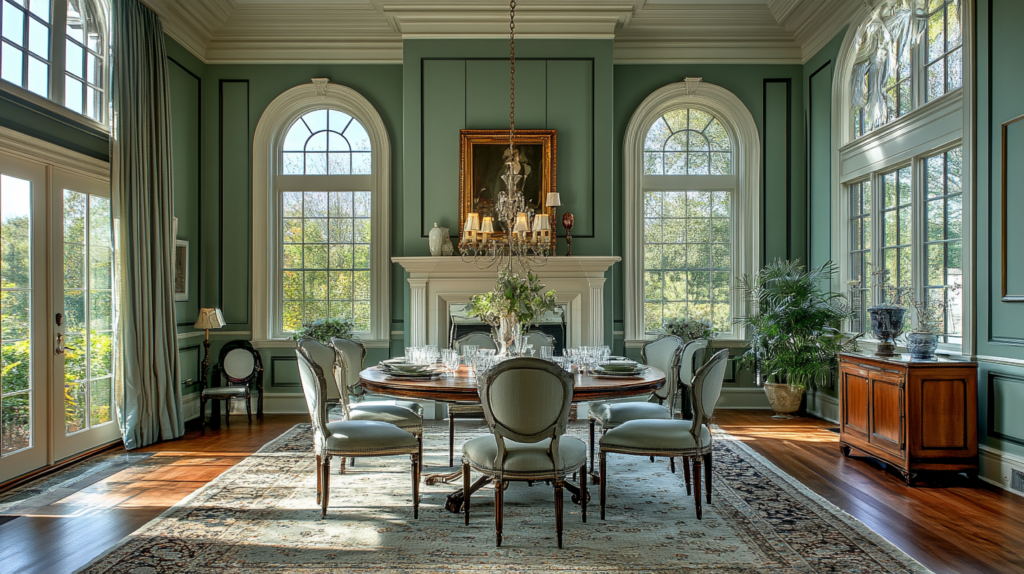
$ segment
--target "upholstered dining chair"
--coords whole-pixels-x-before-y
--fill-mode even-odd
[[[464,403],[454,402],[447,405],[449,428],[449,466],[454,466],[455,418],[483,418],[483,409],[478,403]],[[497,349],[497,345],[489,333],[482,331],[474,331],[460,337],[454,341],[453,347],[461,356],[462,352],[463,345],[475,345],[480,349]]]
[[[422,420],[423,408],[421,404],[414,401],[401,400],[395,399],[375,401],[365,401],[366,395],[360,383],[359,373],[363,370],[366,353],[365,347],[359,342],[351,339],[337,338],[331,338],[330,343],[336,352],[337,360],[334,373],[339,390],[343,396],[342,405],[343,409],[359,408],[365,411],[369,411],[379,407],[388,407],[395,406],[411,410]],[[352,402],[353,397],[357,402]]]
[[[581,495],[582,521],[586,521],[587,492],[586,487],[587,446],[579,439],[565,436],[573,393],[573,376],[556,365],[537,358],[516,358],[502,362],[489,371],[478,390],[490,434],[469,440],[463,446],[464,514],[467,526],[470,518],[471,468],[494,479],[495,504],[496,546],[502,546],[503,493],[509,481],[528,481],[551,480],[554,488],[557,546],[562,549],[563,485],[567,476],[581,469]]]
[[[200,390],[200,409],[203,435],[207,426],[205,421],[206,405],[207,400],[224,401],[225,410],[224,417],[225,425],[230,423],[230,403],[232,399],[244,399],[246,407],[247,417],[250,424],[252,415],[251,396],[254,387],[258,393],[257,416],[263,415],[263,369],[261,357],[258,351],[247,340],[233,340],[228,342],[220,349],[218,362],[214,369],[218,378],[227,384],[220,386],[208,386]],[[214,408],[220,408],[216,404]]]
[[[628,421],[642,419],[656,419],[665,420],[674,418],[673,408],[680,385],[680,381],[690,382],[693,374],[693,358],[696,351],[705,349],[709,341],[705,339],[697,339],[684,343],[680,337],[666,336],[645,344],[641,352],[642,362],[662,370],[666,376],[666,383],[651,395],[647,402],[595,402],[588,405],[590,458],[594,461],[595,437],[595,426],[600,423],[602,432],[606,432]],[[675,472],[674,459],[670,459],[670,469]]]
[[[333,456],[348,457],[371,457],[409,455],[411,459],[413,510],[414,518],[418,518],[419,488],[421,462],[419,441],[412,434],[389,423],[377,421],[352,420],[328,421],[326,382],[323,369],[313,360],[304,346],[299,345],[296,351],[302,388],[312,422],[317,473],[317,502],[321,504],[321,517],[325,516],[329,505],[330,483],[330,461]]]
[[[551,335],[538,330],[532,330],[525,336],[526,344],[533,344],[533,349],[536,354],[535,356],[540,356],[540,348],[543,346],[555,347],[555,338]]]
[[[606,456],[608,452],[646,456],[690,457],[693,461],[695,506],[697,519],[702,519],[701,492],[701,467],[703,462],[707,503],[711,503],[712,461],[712,436],[709,424],[722,389],[729,350],[723,349],[714,355],[709,362],[702,366],[694,376],[691,388],[694,410],[693,420],[666,419],[648,419],[628,421],[605,433],[600,440],[600,495],[601,519],[605,518],[605,506],[608,477],[606,470]]]
[[[422,456],[423,425],[422,416],[422,407],[417,403],[409,401],[400,401],[411,406],[406,407],[390,401],[351,403],[347,389],[352,388],[347,384],[348,370],[344,353],[333,346],[328,346],[308,337],[297,341],[297,346],[306,351],[310,358],[322,369],[328,388],[338,389],[340,396],[340,404],[328,411],[328,421],[351,420],[366,420],[390,423],[416,436],[420,444],[420,455]],[[344,459],[339,468],[343,474],[345,467]],[[347,340],[335,339],[333,342]],[[358,381],[358,370],[355,375]]]

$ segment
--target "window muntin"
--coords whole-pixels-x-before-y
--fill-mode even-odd
[[[328,175],[371,174],[371,148],[368,134],[361,124],[350,116],[335,110],[317,110],[306,114],[294,123],[287,133],[283,146],[283,174]]]
[[[50,13],[50,0],[0,0],[0,78],[44,97],[50,97],[50,30],[51,26]]]
[[[928,101],[962,86],[962,62],[963,58],[962,41],[962,30],[960,16],[960,0],[930,0],[924,44],[926,86],[925,94]]]
[[[732,243],[731,238],[732,216],[732,193],[728,191],[644,191],[644,323],[647,330],[661,329],[663,319],[670,317],[684,317],[712,321],[716,331],[721,332],[730,330],[731,314]]]
[[[925,297],[929,300],[945,298],[945,327],[944,342],[959,344],[962,336],[963,320],[962,288],[963,284],[962,241],[962,191],[961,176],[963,167],[962,148],[958,148],[926,158],[924,162],[924,193],[926,232],[924,239],[925,267]],[[952,290],[943,287],[957,287]]]
[[[870,327],[866,322],[867,308],[871,306],[871,280],[872,265],[871,248],[872,202],[870,181],[862,181],[849,186],[850,212],[850,278],[850,290],[851,302],[854,313],[851,328],[852,332],[864,332]]]
[[[731,139],[720,121],[710,114],[697,109],[685,108],[666,113],[655,121],[649,130],[644,145],[644,175],[728,175],[732,173]]]
[[[103,121],[106,104],[105,79],[105,20],[92,0],[68,0],[65,45],[65,81],[64,105],[69,109],[98,121]]]

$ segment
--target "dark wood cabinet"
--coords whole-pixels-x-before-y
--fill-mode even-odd
[[[976,477],[978,469],[977,424],[977,364],[972,362],[944,360],[914,361],[901,357],[886,358],[857,354],[841,354],[839,387],[840,419],[840,451],[847,457],[854,448],[896,467],[910,486],[920,471],[941,471],[964,472]]]

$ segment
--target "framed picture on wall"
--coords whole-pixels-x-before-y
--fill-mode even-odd
[[[506,169],[505,165],[509,158],[509,132],[504,130],[460,130],[459,236],[461,237],[468,213],[478,213],[481,219],[486,216],[495,216],[495,237],[503,237],[507,230],[497,231],[498,219],[494,211],[497,199],[507,186],[501,178]],[[515,147],[521,167],[518,188],[523,194],[528,208],[532,208],[535,214],[550,215],[553,208],[543,206],[547,193],[556,191],[556,180],[557,130],[516,130],[515,135]]]
[[[174,276],[174,301],[188,301],[188,270],[189,242],[186,240],[177,239],[175,245],[173,266]]]

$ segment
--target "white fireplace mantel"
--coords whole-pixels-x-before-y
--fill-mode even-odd
[[[434,344],[445,347],[450,323],[448,305],[455,303],[466,303],[473,295],[492,290],[497,276],[496,268],[482,270],[456,256],[442,257],[393,257],[392,262],[400,264],[409,274],[411,293],[410,309],[411,323],[407,332],[411,346]],[[604,287],[606,270],[622,259],[617,256],[556,256],[548,258],[546,263],[532,269],[548,290],[555,289],[558,303],[564,305],[567,311],[567,346],[604,345]]]

